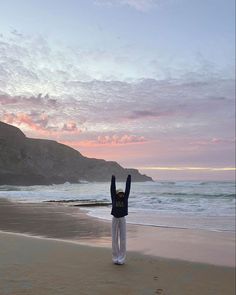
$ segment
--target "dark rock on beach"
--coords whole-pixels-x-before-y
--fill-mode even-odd
[[[84,157],[80,152],[68,146],[59,143],[53,140],[27,138],[20,129],[14,126],[0,122],[0,185],[41,185],[58,184],[66,182],[75,183],[82,181],[99,181],[97,182],[109,181],[112,174],[116,175],[118,181],[124,181],[129,173],[134,181],[152,181],[151,177],[140,174],[138,170],[134,169],[125,169],[116,162]]]

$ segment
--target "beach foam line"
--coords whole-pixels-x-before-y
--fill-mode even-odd
[[[178,226],[163,224],[158,224],[139,222],[134,222],[127,220],[126,219],[127,224],[139,225],[140,226],[150,227],[171,229],[190,230],[197,230],[215,232],[227,232],[232,233],[236,232],[234,230],[220,229],[205,228],[197,227],[196,228],[189,226]],[[111,218],[110,218],[103,216],[99,216],[90,211],[88,210],[90,209],[83,208],[83,210],[87,213],[85,214],[91,217],[96,218],[100,220],[107,221],[107,222],[110,221],[111,223]]]

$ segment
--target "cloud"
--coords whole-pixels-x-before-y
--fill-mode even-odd
[[[54,139],[68,144],[76,148],[90,151],[90,155],[97,156],[111,155],[110,148],[115,149],[117,159],[127,156],[127,164],[130,158],[141,159],[151,165],[155,158],[155,163],[174,162],[197,163],[201,161],[228,163],[233,159],[234,120],[235,94],[235,80],[221,77],[216,75],[203,75],[190,72],[183,76],[176,78],[155,79],[150,77],[130,80],[126,79],[119,79],[119,74],[113,79],[97,79],[98,75],[91,75],[92,71],[87,71],[85,65],[79,61],[87,59],[89,65],[99,59],[99,54],[106,60],[106,54],[97,52],[97,54],[87,54],[80,52],[57,50],[49,45],[45,38],[28,38],[20,34],[14,34],[13,40],[0,41],[0,120],[20,127],[28,136]],[[99,65],[97,71],[103,68]],[[142,153],[145,145],[145,154]]]
[[[15,95],[23,94],[26,95],[37,95],[38,93],[59,95],[68,93],[68,88],[64,86],[72,87],[77,81],[84,82],[95,80],[124,80],[129,78],[133,79],[145,76],[149,73],[151,75],[152,70],[149,65],[149,61],[142,56],[134,56],[133,50],[129,50],[114,52],[98,49],[90,50],[77,47],[69,47],[62,44],[59,46],[39,35],[33,36],[27,36],[23,34],[12,34],[8,37],[0,37],[0,86],[1,90],[8,94]]]
[[[30,96],[20,95],[12,96],[8,94],[4,93],[0,94],[0,104],[3,106],[21,105],[24,106],[24,105],[31,106],[37,106],[45,108],[57,108],[58,104],[57,100],[49,97],[51,96],[47,95],[49,94],[43,95],[40,93],[36,96]]]
[[[137,143],[141,143],[146,141],[144,137],[142,136],[140,136],[132,135],[125,134],[121,136],[117,135],[106,135],[98,136],[97,141],[100,144],[112,144],[110,145],[117,144],[122,144]]]
[[[141,119],[157,119],[166,116],[172,116],[170,115],[174,112],[170,110],[163,110],[157,111],[159,110],[154,111],[148,110],[133,110],[135,111],[131,111],[130,115],[128,115],[128,119],[140,120]]]
[[[62,143],[69,145],[75,148],[79,149],[83,147],[93,148],[94,147],[108,147],[112,148],[116,146],[124,146],[136,144],[141,144],[146,143],[149,141],[147,139],[142,136],[139,136],[131,134],[114,134],[112,135],[101,135],[97,136],[97,138],[90,140],[86,140],[72,141],[74,140],[68,141],[62,141]]]
[[[76,122],[67,122],[66,124],[65,122],[62,128],[62,131],[69,131],[69,132],[73,131],[77,131],[78,129]]]
[[[119,6],[128,6],[142,12],[146,12],[153,8],[155,8],[160,2],[160,0],[96,0],[95,3],[100,5]]]
[[[209,147],[211,145],[223,145],[221,144],[228,145],[235,145],[235,138],[212,138],[208,139],[196,140],[194,141],[189,143],[190,145],[199,146],[207,146]]]
[[[15,124],[19,126],[24,125],[28,126],[29,127],[34,130],[39,131],[47,130],[48,128],[47,123],[48,125],[48,119],[47,115],[43,114],[39,114],[34,113],[28,114],[21,112],[16,114],[12,113],[4,113],[2,118],[4,122],[11,124]]]
[[[59,46],[41,35],[37,35],[31,36],[13,32],[9,37],[0,37],[0,87],[1,91],[12,96],[22,95],[29,96],[35,96],[39,94],[54,96],[64,96],[69,95],[77,98],[85,93],[80,93],[80,88],[85,89],[89,82],[94,91],[101,90],[101,86],[109,88],[111,84],[105,85],[105,82],[114,82],[113,87],[124,89],[129,85],[121,82],[134,82],[143,80],[145,84],[149,83],[151,88],[155,87],[156,80],[168,82],[168,80],[180,80],[185,81],[186,85],[181,85],[185,88],[203,88],[206,79],[219,78],[219,74],[215,68],[210,66],[208,71],[204,70],[208,67],[205,60],[200,59],[196,61],[196,67],[191,64],[178,66],[172,64],[173,60],[171,58],[171,69],[168,60],[162,61],[162,57],[158,52],[154,55],[127,49],[116,51],[109,51],[96,49],[92,50],[83,49],[79,47],[69,47],[62,44]],[[143,83],[139,83],[141,92]],[[200,71],[203,67],[204,71]]]
[[[72,136],[78,136],[82,131],[80,130],[75,122],[65,122],[59,125],[54,125],[49,121],[54,121],[44,112],[37,111],[33,111],[30,113],[25,113],[21,112],[17,113],[7,113],[6,111],[0,119],[6,123],[16,125],[22,129],[27,128],[29,131],[29,135],[33,135],[33,137],[37,137],[41,136],[45,138],[59,139],[69,134]]]
[[[210,79],[196,87],[184,80],[168,80],[161,81],[144,79],[133,83],[114,81],[97,81],[83,82],[79,81],[73,82],[65,82],[65,87],[69,93],[58,96],[40,94],[33,96],[1,94],[0,99],[1,110],[0,115],[5,115],[4,109],[7,113],[18,114],[23,112],[28,114],[38,124],[35,120],[39,120],[39,115],[33,115],[39,112],[46,113],[50,124],[53,126],[59,126],[66,131],[73,129],[75,125],[69,123],[63,127],[64,122],[74,122],[78,125],[80,130],[84,130],[88,133],[122,132],[125,133],[127,129],[132,133],[150,137],[151,132],[153,137],[157,137],[167,131],[171,136],[177,136],[182,132],[189,136],[197,127],[200,132],[210,131],[216,138],[221,136],[226,125],[232,125],[234,116],[234,81],[222,79]],[[230,131],[227,126],[227,133],[231,135]]]

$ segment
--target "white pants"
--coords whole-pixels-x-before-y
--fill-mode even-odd
[[[112,261],[115,263],[122,264],[125,262],[126,254],[126,221],[125,217],[123,217],[117,218],[113,216],[112,221]]]

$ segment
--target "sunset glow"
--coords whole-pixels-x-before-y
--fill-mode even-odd
[[[202,171],[200,170],[207,171],[235,171],[236,169],[235,167],[138,167],[138,169],[145,170],[159,170],[176,171],[182,171],[197,170]]]
[[[102,0],[74,1],[45,1],[10,0],[0,1],[0,120],[18,127],[29,137],[51,139],[70,146],[80,151],[85,156],[115,161],[126,167],[135,167],[157,179],[195,179],[206,178],[214,180],[224,180],[235,179],[235,73],[234,68],[235,56],[234,0],[214,1],[214,8],[211,0],[141,1]]]

